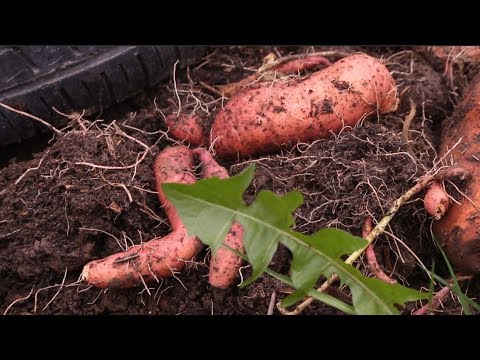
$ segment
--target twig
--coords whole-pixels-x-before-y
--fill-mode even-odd
[[[262,66],[258,68],[257,73],[261,73],[265,72],[274,67],[278,65],[294,59],[306,58],[314,56],[334,56],[345,57],[351,55],[350,53],[339,51],[322,51],[320,52],[316,52],[305,54],[297,54],[285,56],[277,59]]]
[[[139,159],[133,164],[132,164],[125,166],[107,166],[99,165],[87,162],[76,162],[73,164],[78,165],[88,166],[94,168],[108,170],[123,170],[132,168],[136,168],[145,158],[149,152],[150,148],[149,148],[144,151]]]
[[[150,297],[152,295],[142,275],[137,271],[137,273],[140,278],[145,290],[146,290]]]
[[[82,133],[85,135],[88,131],[88,129],[82,121],[86,111],[84,108],[81,114],[77,113],[69,114],[71,115],[62,112],[58,110],[54,107],[51,108],[57,113],[65,117],[70,120],[75,120],[79,125],[82,130]]]
[[[22,111],[13,108],[0,102],[0,106],[11,111],[16,113],[30,118],[34,120],[39,122],[53,131],[60,136],[64,135],[63,134],[62,132],[44,120],[38,117]]]
[[[111,182],[102,175],[104,174],[101,174],[101,177],[105,182],[114,187],[121,187],[126,192],[129,202],[129,203],[133,202],[133,198],[130,192],[124,183],[113,183]]]
[[[447,182],[454,187],[465,199],[469,202],[479,211],[480,211],[480,207],[474,202],[452,182],[450,181]]]
[[[67,206],[68,206],[67,202],[67,198],[66,193],[64,197],[65,201],[64,212],[67,224],[67,228],[66,235],[69,236],[70,227],[69,218],[68,220]]]
[[[219,96],[223,96],[223,92],[220,91],[216,89],[212,86],[202,81],[199,81],[199,84],[206,89],[215,94]]]
[[[93,301],[86,303],[89,305],[93,305],[98,299],[102,293],[102,292],[106,292],[105,291],[104,289],[100,289],[99,293],[97,295]]]
[[[409,97],[410,106],[410,110],[408,114],[405,118],[402,131],[402,138],[405,143],[407,147],[407,150],[410,155],[415,158],[415,154],[413,151],[411,144],[409,140],[409,130],[411,123],[415,117],[416,113],[416,104]]]
[[[119,238],[118,238],[112,234],[100,229],[92,228],[88,228],[80,227],[79,230],[91,231],[100,232],[109,236],[115,239],[115,240],[121,249],[122,251],[126,251],[127,247],[123,248],[123,246],[121,243]]]
[[[181,100],[179,96],[177,87],[176,78],[176,69],[177,65],[179,62],[179,60],[177,60],[174,65],[173,74],[173,80],[175,92],[176,97],[178,101],[178,103],[177,118],[180,114],[181,110]]]
[[[13,231],[4,235],[0,235],[0,239],[2,239],[14,234],[22,230],[23,229],[17,229]]]
[[[267,315],[273,315],[274,308],[275,306],[276,297],[276,293],[277,292],[273,291],[271,297],[269,305],[267,312]]]
[[[165,220],[161,218],[151,209],[147,206],[137,201],[135,201],[136,204],[140,206],[140,211],[143,212],[149,216],[153,219],[157,221],[161,224],[165,224],[166,222]],[[159,193],[155,192],[153,193],[157,194]]]

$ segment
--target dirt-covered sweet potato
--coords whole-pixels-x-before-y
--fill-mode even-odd
[[[454,111],[452,115],[444,124],[440,152],[439,156],[443,156],[451,151],[446,157],[446,163],[465,169],[468,175],[462,191],[468,198],[462,196],[460,204],[452,203],[444,217],[438,221],[434,223],[434,231],[452,264],[460,273],[480,273],[480,162],[480,75],[478,75],[464,92],[463,99]]]
[[[162,238],[155,238],[143,244],[130,247],[127,251],[111,255],[103,259],[92,261],[85,265],[80,278],[88,284],[101,288],[128,288],[163,277],[171,276],[174,272],[182,269],[188,260],[190,260],[201,250],[203,246],[199,239],[188,235],[174,207],[166,198],[161,186],[164,183],[171,182],[189,184],[196,182],[196,178],[193,173],[194,165],[194,154],[189,148],[181,146],[166,147],[158,156],[154,165],[155,178],[158,195],[172,228],[172,233]]]
[[[290,79],[259,83],[234,95],[218,113],[214,120],[211,131],[211,139],[214,143],[214,149],[219,156],[229,157],[238,155],[242,156],[271,151],[277,149],[284,144],[310,141],[337,133],[345,126],[352,126],[370,114],[385,113],[396,110],[397,104],[397,90],[395,82],[390,73],[380,60],[364,54],[355,54],[338,61],[331,66],[314,73],[303,79]]]

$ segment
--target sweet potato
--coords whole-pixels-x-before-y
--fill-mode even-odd
[[[181,270],[185,265],[185,260],[190,260],[200,251],[203,246],[197,238],[187,236],[185,229],[179,229],[162,238],[156,238],[144,244],[132,246],[129,250],[109,256],[103,259],[90,262],[84,267],[81,275],[81,279],[88,284],[101,288],[128,288],[142,284],[142,277],[144,282],[149,282],[159,278],[168,277],[172,275],[174,271]]]
[[[176,112],[175,114],[171,114],[166,117],[166,123],[171,136],[172,137],[180,141],[184,141],[185,140],[192,145],[199,146],[205,146],[208,142],[208,137],[205,130],[201,124],[202,120],[199,116],[195,115],[181,113],[177,115]]]
[[[217,254],[212,255],[209,274],[209,283],[215,287],[225,289],[231,286],[237,275],[243,260],[227,248],[223,247],[218,250]],[[205,149],[199,148],[192,151],[198,155],[203,166],[203,177],[217,177],[222,179],[229,177],[228,172],[215,161],[210,153]],[[238,223],[234,223],[231,228],[224,241],[224,244],[241,253],[244,253],[243,238],[243,227]]]
[[[194,163],[194,156],[190,149],[180,146],[165,148],[158,156],[155,162],[154,171],[157,191],[172,228],[172,233],[162,238],[156,238],[144,244],[133,246],[125,252],[115,254],[103,259],[88,263],[82,271],[81,278],[85,282],[100,288],[128,288],[161,277],[171,276],[173,272],[183,268],[186,260],[193,258],[201,249],[203,245],[197,238],[188,236],[175,208],[166,198],[160,185],[167,182],[173,182],[190,184],[196,181],[193,171]]]
[[[285,75],[297,73],[301,71],[306,70],[318,65],[330,66],[331,64],[329,60],[322,56],[316,55],[292,60],[276,65],[269,69],[268,71],[272,72],[281,73]],[[219,90],[224,96],[229,97],[235,94],[254,82],[265,74],[265,72],[257,72],[237,82],[224,85],[218,87]]]
[[[164,208],[164,209],[173,231],[184,227],[173,204],[168,201],[161,186],[164,183],[176,183],[191,184],[197,181],[193,173],[194,163],[194,153],[189,148],[181,146],[172,146],[164,149],[157,157],[154,164],[154,168],[155,184],[159,199]]]
[[[442,186],[440,182],[435,181],[431,184],[430,184],[425,196],[424,201],[424,206],[428,214],[436,220],[440,220],[444,216],[448,209],[450,205],[450,199],[445,191]]]
[[[280,64],[273,68],[273,70],[282,73],[287,74],[291,74],[306,70],[318,65],[330,66],[331,62],[323,56],[315,55],[316,56],[311,56],[303,58],[296,59]]]
[[[329,136],[333,133],[337,133],[345,126],[352,126],[370,114],[390,112],[396,110],[398,102],[395,82],[388,70],[379,60],[364,54],[356,54],[338,61],[331,66],[312,74],[303,80],[279,80],[273,83],[259,83],[233,96],[215,117],[211,131],[211,138],[214,142],[214,148],[218,156],[231,157],[238,155],[243,156],[276,150],[283,144],[309,141]]]
[[[220,178],[228,177],[227,171],[216,162],[206,149],[197,149],[193,151],[183,146],[166,147],[158,156],[154,165],[155,183],[159,198],[172,228],[172,233],[162,238],[156,238],[144,244],[133,246],[126,251],[112,255],[106,258],[88,263],[82,271],[81,278],[85,282],[100,288],[128,288],[160,278],[171,276],[174,272],[182,269],[185,265],[185,261],[194,257],[203,247],[202,243],[195,237],[188,236],[175,208],[166,198],[162,188],[162,183],[179,183],[190,184],[195,182],[196,178],[193,173],[194,161],[194,154],[198,155],[203,167],[203,177],[209,177],[216,176]],[[241,259],[226,248],[221,248],[212,259],[210,269],[209,281],[213,287],[228,288],[234,281],[241,263]],[[243,245],[242,240],[243,230],[239,223],[235,223],[225,239],[225,244],[238,251],[243,252]]]
[[[439,68],[440,63],[444,71],[444,75],[452,81],[453,79],[453,65],[462,66],[462,68],[466,64],[475,64],[480,62],[480,47],[476,46],[432,46],[427,48],[426,55],[434,67]]]
[[[453,266],[461,273],[467,274],[480,272],[480,154],[480,75],[477,75],[465,91],[462,100],[456,108],[450,118],[444,123],[442,131],[442,139],[439,156],[446,156],[447,164],[453,164],[466,170],[469,176],[464,183],[465,185],[462,189],[466,197],[462,196],[460,204],[452,203],[446,215],[433,225],[434,233],[439,240]]]

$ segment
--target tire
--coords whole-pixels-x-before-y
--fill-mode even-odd
[[[180,59],[179,67],[192,62],[205,52],[206,46],[163,46],[0,46],[0,102],[39,117],[58,127],[64,126],[66,122],[65,118],[56,113],[52,108],[68,113],[86,110],[87,114],[95,113],[121,102],[164,80],[171,74],[174,63]],[[0,147],[28,139],[40,133],[48,131],[46,127],[26,117],[0,107]]]

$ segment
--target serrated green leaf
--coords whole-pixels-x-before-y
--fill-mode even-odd
[[[406,302],[424,298],[428,295],[399,285],[390,285],[379,280],[365,277],[354,267],[343,262],[341,256],[350,254],[366,245],[365,240],[338,229],[323,229],[312,235],[305,235],[289,229],[294,224],[293,211],[303,203],[303,196],[297,192],[291,192],[281,197],[269,191],[260,191],[254,202],[248,207],[243,200],[242,195],[253,178],[254,166],[252,165],[241,173],[228,179],[205,179],[191,185],[177,184],[164,184],[163,188],[168,198],[175,206],[190,235],[197,236],[216,251],[221,245],[226,234],[234,221],[240,222],[244,228],[244,244],[247,257],[253,269],[252,277],[244,282],[244,287],[266,271],[279,244],[282,243],[290,249],[293,255],[291,270],[291,280],[297,291],[285,299],[287,302],[296,301],[311,290],[322,274],[327,277],[337,272],[341,281],[350,287],[355,312],[359,314],[398,314],[395,304],[402,305]]]
[[[254,168],[248,168],[243,172],[241,177],[231,177],[228,182],[215,178],[209,178],[195,183],[195,187],[189,189],[187,193],[176,191],[176,189],[182,189],[181,184],[174,183],[166,184],[162,184],[162,188],[169,199],[170,197],[175,198],[174,204],[190,236],[198,236],[201,238],[209,239],[208,244],[215,255],[222,244],[224,239],[230,229],[234,216],[233,212],[228,212],[223,209],[235,209],[240,205],[244,205],[243,194],[253,179],[254,172]],[[167,195],[173,192],[177,195]],[[228,193],[228,197],[223,195]]]
[[[359,270],[343,262],[338,263],[337,259],[342,255],[352,253],[366,244],[366,240],[337,229],[323,229],[310,236],[292,231],[292,235],[312,247],[307,249],[299,243],[291,242],[287,245],[294,255],[291,267],[291,277],[297,292],[303,297],[315,284],[322,273],[326,278],[337,273],[342,281],[350,287],[356,312],[360,314],[398,314],[399,312],[395,305],[418,299],[420,293],[422,297],[427,295],[397,284],[391,285],[377,279],[364,277]],[[288,296],[285,300],[285,307],[291,302]],[[295,293],[289,297],[299,296]],[[332,258],[326,258],[329,254]]]

